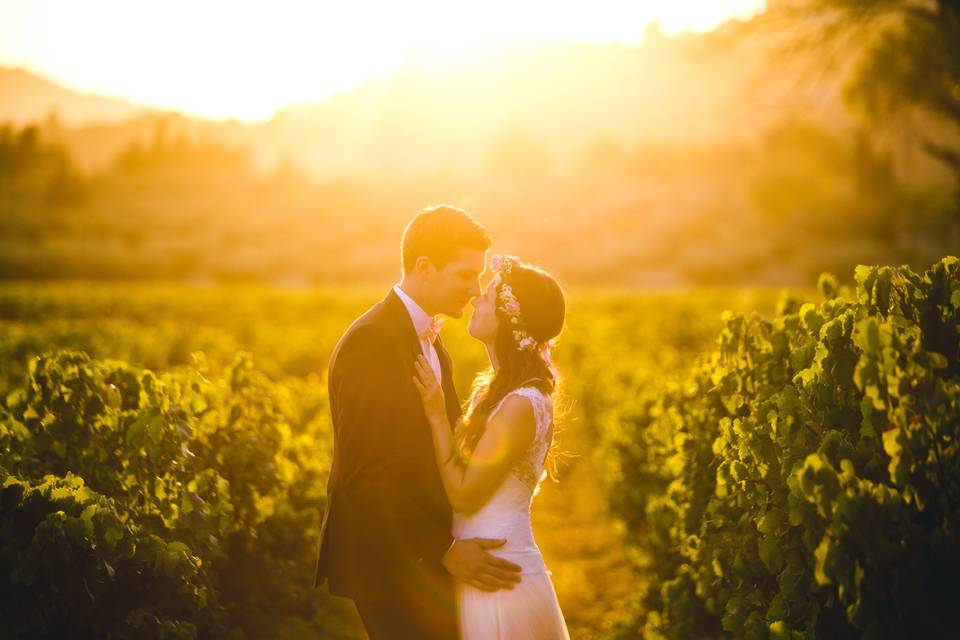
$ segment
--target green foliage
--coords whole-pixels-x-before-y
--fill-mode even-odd
[[[32,359],[25,382],[7,394],[0,427],[2,494],[0,567],[3,617],[12,637],[281,637],[314,624],[313,633],[336,631],[336,619],[316,619],[332,606],[313,590],[311,574],[329,464],[330,427],[319,385],[276,385],[254,368],[251,358],[242,352],[220,377],[211,379],[201,355],[188,368],[159,375],[111,360],[96,361],[79,351],[54,351]]]
[[[631,474],[607,474],[612,505],[628,526],[628,540],[648,562],[644,568],[653,573],[632,617],[623,621],[620,636],[660,638],[717,637],[945,637],[953,624],[960,573],[960,419],[960,260],[947,257],[921,276],[904,267],[859,267],[852,297],[829,275],[819,281],[826,300],[818,305],[781,303],[782,314],[770,320],[758,315],[727,315],[714,352],[700,361],[682,383],[644,393],[607,423],[603,451]]]
[[[10,395],[9,406],[23,401],[32,374],[28,363],[51,350],[68,348],[85,350],[98,370],[128,372],[109,379],[119,389],[138,389],[145,367],[159,380],[187,381],[199,374],[216,387],[229,379],[237,351],[251,352],[292,433],[281,447],[296,464],[283,466],[291,503],[323,505],[313,494],[323,490],[333,443],[327,425],[326,391],[322,374],[332,346],[348,323],[377,299],[383,291],[282,289],[246,286],[191,287],[182,285],[94,283],[20,283],[0,286],[0,400]],[[536,536],[553,570],[556,585],[573,637],[603,636],[617,610],[618,598],[634,589],[615,531],[604,516],[603,496],[596,491],[594,460],[588,455],[610,410],[632,401],[634,387],[661,384],[665,374],[684,372],[690,360],[707,348],[721,326],[718,308],[773,310],[777,292],[723,289],[640,294],[570,291],[568,324],[555,355],[564,379],[558,404],[563,415],[557,426],[561,447],[573,455],[562,460],[559,486],[548,486],[538,499],[547,500],[534,511]],[[246,606],[229,609],[230,622],[251,637],[362,637],[344,610],[337,608],[319,592],[292,590],[285,597],[276,567],[265,566],[263,553],[255,560],[230,561],[229,575],[223,570],[215,586],[220,604],[245,599]],[[280,518],[268,518],[257,526],[257,541],[279,562],[295,556],[304,563],[287,568],[286,585],[305,585],[310,579],[316,539]],[[457,387],[463,393],[487,360],[482,345],[467,335],[465,318],[445,324],[444,340],[455,357]],[[0,467],[17,468],[31,432],[18,421],[1,420]],[[598,460],[603,469],[614,472],[615,458]],[[109,483],[117,475],[109,464],[103,479]],[[74,446],[90,440],[66,433]],[[188,448],[198,456],[203,450],[188,440]],[[38,368],[33,370],[53,377],[50,366]],[[109,388],[104,403],[117,404]],[[210,388],[199,380],[209,405]],[[138,397],[132,391],[119,397]]]
[[[960,79],[960,6],[953,0],[931,0],[923,3],[910,0],[802,0],[797,15],[804,23],[812,20],[819,32],[833,34],[824,41],[824,45],[836,46],[842,36],[853,35],[860,53],[846,87],[846,99],[876,129],[905,129],[934,158],[949,168],[955,178],[960,176],[960,153],[954,135],[960,126],[960,93],[956,90]],[[907,121],[912,126],[902,127]]]
[[[569,322],[556,356],[565,380],[560,404],[569,411],[559,427],[562,448],[582,455],[562,466],[560,492],[596,468],[610,487],[610,505],[626,524],[627,555],[634,560],[647,591],[630,603],[621,636],[708,637],[749,634],[790,637],[861,635],[847,611],[856,600],[857,621],[875,614],[891,630],[901,628],[884,617],[909,606],[937,621],[932,587],[949,597],[954,538],[934,528],[940,472],[924,422],[895,433],[889,414],[906,426],[923,406],[943,427],[957,396],[928,396],[931,384],[911,367],[927,361],[943,388],[956,390],[955,343],[956,263],[944,262],[922,278],[901,269],[861,269],[855,291],[826,274],[818,283],[824,303],[809,305],[807,294],[717,291],[639,296],[571,293]],[[52,558],[39,574],[58,578],[29,585],[4,581],[3,599],[26,637],[53,634],[69,625],[74,636],[190,634],[259,637],[336,637],[351,634],[344,612],[309,586],[331,443],[322,369],[339,332],[380,293],[275,291],[270,289],[50,284],[5,286],[0,293],[0,350],[5,412],[0,423],[0,470],[18,486],[31,487],[75,487],[80,503],[25,507],[21,494],[3,494],[0,527],[23,521],[31,508],[30,537],[3,529],[3,575],[28,558],[38,524],[60,510],[69,524],[94,503],[125,526],[114,550],[97,528],[59,543],[67,560],[48,550],[31,556]],[[582,614],[589,606],[610,615],[609,584],[589,595],[561,556],[553,568],[562,602],[584,636],[601,629],[598,618]],[[448,347],[457,357],[457,383],[462,392],[484,355],[455,321],[443,330]],[[180,562],[173,578],[156,569],[155,550],[179,551],[201,562],[195,570]],[[721,330],[715,352],[687,375],[689,364]],[[733,314],[717,319],[721,307],[775,314],[775,320]],[[944,437],[939,459],[950,476],[953,441]],[[255,353],[257,367],[234,355],[243,348]],[[863,435],[866,397],[874,436]],[[777,413],[769,421],[758,417],[762,402]],[[904,376],[919,380],[917,388],[889,382]],[[48,349],[80,346],[92,356]],[[902,315],[923,330],[905,333]],[[932,622],[913,627],[937,635]],[[845,471],[844,458],[854,462],[854,476]],[[64,538],[80,527],[63,523]],[[894,584],[900,605],[888,604]],[[126,539],[143,553],[129,555]]]
[[[201,560],[182,542],[170,542],[141,528],[117,502],[88,488],[80,477],[68,472],[64,477],[48,475],[32,483],[6,474],[0,494],[2,545],[0,549],[0,569],[4,576],[2,589],[3,637],[41,637],[196,638],[199,628],[212,628],[209,585],[202,574]]]
[[[864,131],[859,131],[847,139],[811,123],[797,121],[784,123],[768,132],[764,139],[763,163],[759,163],[750,180],[751,197],[758,211],[783,226],[786,234],[807,233],[827,239],[832,235],[873,237],[890,246],[897,244],[898,235],[908,232],[932,232],[940,227],[947,228],[952,210],[924,213],[924,200],[930,201],[930,195],[897,180],[892,154],[877,151],[875,144]],[[933,209],[937,206],[927,202],[926,208]]]
[[[855,3],[844,0],[827,0],[821,3],[844,18],[874,29],[858,67],[847,87],[847,98],[875,123],[882,123],[900,112],[919,109],[960,126],[960,98],[955,89],[959,77],[956,61],[960,55],[960,7],[950,0],[935,0],[924,4],[905,0],[861,0]]]

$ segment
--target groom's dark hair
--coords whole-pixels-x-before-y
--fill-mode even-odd
[[[403,275],[412,270],[419,256],[427,256],[438,269],[455,259],[460,248],[469,248],[484,251],[490,248],[492,242],[485,228],[466,210],[448,205],[427,206],[418,212],[405,228],[401,242]]]

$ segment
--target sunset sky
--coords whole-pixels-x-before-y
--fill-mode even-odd
[[[0,0],[0,66],[22,66],[71,88],[211,118],[235,118],[248,121],[268,119],[276,110],[292,103],[323,100],[334,92],[351,89],[369,78],[395,68],[410,56],[426,61],[449,62],[463,56],[482,55],[483,49],[512,40],[570,40],[637,45],[651,20],[660,20],[664,32],[708,31],[732,17],[745,18],[764,10],[764,0],[684,0],[567,2],[500,0],[472,3],[443,0],[410,0],[402,3],[359,0],[351,2],[176,0],[155,1],[121,0]]]

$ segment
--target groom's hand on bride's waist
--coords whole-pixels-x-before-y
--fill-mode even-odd
[[[485,591],[497,591],[503,589],[512,589],[521,579],[521,567],[515,564],[487,553],[486,549],[501,547],[507,541],[504,539],[494,539],[472,538],[472,539],[456,539],[442,559],[443,564],[450,573],[460,581]]]

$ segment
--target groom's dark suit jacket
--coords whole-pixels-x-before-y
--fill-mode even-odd
[[[451,541],[452,513],[435,461],[431,430],[414,383],[414,358],[422,352],[410,315],[394,290],[354,322],[336,345],[329,366],[329,398],[334,430],[334,452],[327,492],[327,503],[322,523],[315,582],[316,587],[328,579],[330,592],[366,602],[413,600],[410,605],[419,607],[418,601],[442,600],[437,606],[452,607],[452,579],[440,562]],[[442,383],[452,426],[460,414],[459,400],[453,385],[451,359],[438,339],[435,344],[441,364]]]

